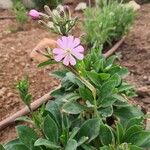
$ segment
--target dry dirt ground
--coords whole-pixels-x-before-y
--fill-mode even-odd
[[[40,97],[52,89],[58,84],[57,80],[49,76],[48,73],[56,68],[56,66],[49,67],[40,69],[36,67],[37,63],[30,60],[29,55],[31,51],[38,42],[42,39],[46,37],[54,37],[55,35],[51,33],[45,31],[35,24],[37,23],[29,23],[25,26],[25,30],[14,33],[11,33],[9,30],[16,26],[16,22],[13,20],[0,20],[0,120],[1,120],[11,115],[24,106],[20,100],[16,91],[15,84],[21,79],[28,74],[31,85],[30,90],[33,95],[34,100]],[[136,88],[140,87],[149,88],[150,86],[150,24],[150,3],[142,6],[141,10],[138,12],[138,16],[136,21],[130,33],[126,39],[124,43],[119,50],[122,56],[121,64],[129,68],[130,74],[127,79],[130,83],[134,84]],[[8,127],[8,128],[0,132],[0,143],[8,141],[16,136],[15,129],[14,127]],[[139,103],[148,109],[150,106],[150,96],[147,94],[145,94],[140,97],[136,98]],[[8,14],[8,12],[0,11],[0,16]]]
[[[127,37],[124,43],[119,49],[119,50],[121,53],[122,57],[121,64],[129,69],[130,73],[131,74],[127,77],[127,81],[133,84],[134,84],[136,89],[141,89],[139,93],[139,97],[135,98],[139,104],[143,105],[147,110],[148,111],[150,112],[150,3],[148,4],[142,5],[141,9],[138,13],[137,15],[137,19],[131,31]]]

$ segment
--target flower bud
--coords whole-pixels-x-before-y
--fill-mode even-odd
[[[67,14],[69,18],[71,18],[71,14],[69,6],[65,5],[64,8],[65,13]]]
[[[52,16],[52,12],[50,8],[48,7],[50,6],[45,5],[44,8],[45,12],[50,16]]]
[[[41,13],[34,9],[33,9],[29,11],[29,17],[30,15],[32,19],[35,20],[39,19],[40,17],[40,15]]]

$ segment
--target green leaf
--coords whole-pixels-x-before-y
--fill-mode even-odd
[[[66,146],[65,149],[66,150],[76,150],[78,145],[77,146],[77,141],[73,139],[72,139],[68,141]]]
[[[129,90],[134,88],[134,86],[126,84],[122,84],[119,88],[118,86],[118,91],[121,92]]]
[[[107,145],[112,144],[113,140],[114,137],[112,132],[109,126],[103,124],[101,125],[100,126],[100,131],[99,136],[101,141],[103,145]]]
[[[4,145],[4,148],[7,150],[11,150],[12,146],[15,145],[20,145],[21,143],[19,139],[14,139],[16,140],[13,140]]]
[[[100,69],[103,70],[103,66],[104,60],[102,59],[98,59],[93,65],[93,69],[97,72],[101,71],[100,70]]]
[[[65,74],[69,71],[67,70],[58,70],[53,72],[49,75],[53,75],[58,78],[62,79],[67,75]]]
[[[92,82],[96,85],[99,86],[101,86],[101,80],[98,73],[97,73],[93,70],[91,71],[87,71],[87,76],[91,81]]]
[[[39,138],[34,144],[34,146],[44,146],[48,148],[55,149],[60,149],[60,146],[55,144],[55,143],[52,142],[45,139]]]
[[[79,140],[81,138],[79,137],[85,136],[89,138],[88,142],[92,141],[94,139],[98,136],[99,132],[100,120],[97,118],[93,118],[95,119],[90,119],[84,122],[81,127],[79,131],[77,136]]]
[[[123,140],[124,133],[124,129],[122,125],[118,122],[117,121],[116,127],[117,141],[117,142],[121,144]]]
[[[114,56],[110,56],[106,61],[106,62],[105,66],[110,68],[113,64],[117,57],[116,55],[112,55]]]
[[[80,128],[78,127],[74,127],[71,133],[70,132],[70,136],[69,139],[73,139],[76,135],[78,132]]]
[[[61,116],[59,108],[60,110],[59,105],[57,102],[57,98],[55,101],[49,101],[46,105],[46,106],[45,110],[49,112],[53,115],[55,119],[54,119],[57,123],[57,125],[61,125]]]
[[[123,78],[124,77],[128,75],[129,73],[128,69],[126,68],[121,68],[119,72],[116,73]]]
[[[38,63],[38,67],[44,67],[51,64],[53,64],[57,63],[51,60],[49,60],[44,62],[43,62],[39,64]]]
[[[129,105],[131,106],[116,108],[118,109],[114,109],[114,114],[118,117],[120,118],[121,124],[123,124],[123,126],[126,126],[128,122],[128,120],[130,120],[132,118],[136,117],[140,117],[141,116],[142,117],[144,115],[142,111],[137,107],[135,106],[133,106]]]
[[[110,107],[102,108],[99,109],[99,111],[100,115],[104,118],[112,116],[113,112],[113,107],[111,105]]]
[[[127,68],[123,68],[119,66],[115,66],[113,67],[108,70],[108,73],[112,75],[117,73],[119,76],[124,77],[129,73]]]
[[[116,98],[112,97],[107,97],[103,99],[100,98],[97,100],[98,104],[102,107],[108,107],[113,105],[116,100]]]
[[[109,81],[113,80],[115,83],[115,87],[119,86],[122,80],[120,76],[117,74],[115,74],[109,78]]]
[[[105,82],[102,86],[100,91],[101,97],[102,98],[109,97],[111,94],[115,87],[115,81],[114,80],[110,80],[110,81]]]
[[[98,149],[92,146],[87,144],[84,144],[80,146],[84,149],[82,150],[96,150]]]
[[[118,100],[117,101],[116,100],[114,104],[113,102],[113,106],[120,107],[127,107],[131,105],[127,102],[123,102]]]
[[[6,150],[31,150],[23,144],[17,144],[15,145],[10,146],[12,147],[6,148]]]
[[[100,147],[100,150],[111,150],[110,147],[106,146],[102,146],[104,147]]]
[[[135,118],[131,118],[128,122],[126,128],[127,129],[128,129],[133,126],[135,125],[144,126],[144,117],[133,117]]]
[[[80,138],[78,142],[78,146],[79,146],[86,142],[89,138],[84,136]]]
[[[79,88],[79,91],[80,95],[83,99],[84,100],[88,100],[92,105],[93,103],[93,97],[92,93],[89,89],[85,87],[86,88]]]
[[[138,146],[142,146],[149,138],[149,143],[150,141],[150,132],[146,131],[140,131],[135,133],[125,141],[129,142],[127,143],[133,143],[131,144]]]
[[[0,144],[0,150],[5,150],[3,146]]]
[[[55,143],[59,142],[58,141],[59,134],[58,127],[54,120],[48,115],[47,115],[44,120],[44,133],[49,140]]]
[[[118,94],[115,94],[111,96],[122,102],[127,102],[127,99],[123,97],[123,96]]]
[[[18,126],[17,125],[17,129],[16,127],[18,135],[21,142],[25,144],[27,147],[32,148],[33,147],[33,143],[38,139],[38,136],[35,131],[31,128],[27,126],[22,125]]]
[[[100,73],[99,76],[101,80],[107,80],[110,76],[110,74],[106,73]]]
[[[30,123],[34,124],[32,123],[34,123],[30,118],[26,116],[21,116],[23,117],[20,117],[14,120],[18,122],[22,121]]]
[[[144,149],[135,145],[131,145],[129,146],[130,150],[142,150]]]
[[[78,114],[87,109],[84,105],[82,105],[75,101],[70,101],[72,102],[68,102],[63,105],[62,110],[62,111],[67,113],[70,114]]]
[[[142,127],[138,125],[134,125],[132,126],[126,130],[124,137],[124,141],[125,141],[129,138],[135,133],[143,130],[143,127]]]

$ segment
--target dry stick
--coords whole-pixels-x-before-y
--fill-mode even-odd
[[[13,16],[0,16],[0,20],[5,19],[15,19],[17,17]]]
[[[28,108],[29,107],[25,107],[13,115],[7,118],[0,122],[0,131],[5,128],[9,126],[10,125],[14,124],[16,119],[19,117],[26,115],[30,112]],[[31,108],[33,111],[37,109],[39,107],[44,103],[45,103],[52,98],[51,97],[50,94],[52,93],[50,92],[46,94],[42,97],[35,101],[31,104]],[[113,54],[121,45],[124,41],[125,39],[125,35],[121,40],[116,43],[109,51],[104,54],[104,58],[105,56],[106,58]],[[58,88],[60,87],[59,85]]]
[[[29,113],[30,112],[27,106],[25,107],[16,113],[0,122],[0,131],[9,126],[10,125],[14,124],[16,119],[19,117],[23,116]],[[52,98],[51,97],[50,94],[52,93],[50,92],[46,94],[37,100],[35,101],[31,104],[31,109],[34,111],[35,110],[44,103],[45,103]]]
[[[125,35],[123,38],[122,36],[122,39],[116,43],[113,47],[104,54],[104,57],[108,58],[110,56],[121,46],[124,41],[126,37]]]

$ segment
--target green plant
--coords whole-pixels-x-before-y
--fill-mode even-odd
[[[61,82],[61,87],[50,94],[54,99],[45,104],[37,111],[33,112],[30,106],[31,104],[32,97],[29,91],[29,84],[27,80],[23,80],[18,83],[17,88],[19,91],[20,96],[22,100],[28,107],[32,117],[22,117],[17,119],[16,121],[25,121],[32,124],[32,128],[24,125],[20,125],[16,127],[18,138],[6,144],[0,146],[1,150],[81,150],[141,150],[144,148],[150,148],[150,131],[146,130],[145,127],[144,121],[146,117],[140,108],[133,105],[128,99],[136,96],[133,87],[124,81],[124,77],[128,74],[128,70],[115,62],[117,58],[115,55],[105,59],[101,53],[102,48],[91,48],[84,57],[84,48],[80,43],[80,39],[72,36],[63,36],[57,40],[58,47],[52,50],[50,48],[47,54],[41,53],[44,56],[48,58],[48,60],[39,64],[39,68],[54,63],[59,63],[63,64],[64,69],[53,72],[52,75],[59,78]]]
[[[18,139],[3,146],[5,150],[16,150],[20,148],[27,150],[53,150],[57,149],[62,150],[99,150],[135,150],[134,148],[141,150],[145,147],[149,147],[150,143],[150,132],[144,129],[144,115],[140,109],[128,103],[127,97],[131,97],[135,95],[132,86],[125,83],[122,79],[128,72],[126,68],[123,68],[114,63],[116,57],[114,56],[107,59],[100,56],[99,50],[93,49],[82,62],[79,61],[75,67],[70,67],[66,70],[61,70],[53,72],[52,74],[61,79],[61,88],[54,91],[52,95],[55,101],[51,101],[49,102],[37,112],[31,112],[32,118],[23,117],[17,119],[17,121],[26,121],[33,124],[33,129],[26,126],[17,126]],[[28,92],[28,82],[24,80],[17,85],[21,97],[25,104],[29,105],[30,100],[27,100],[26,95],[31,95]]]
[[[15,13],[17,24],[18,22],[18,28],[22,29],[24,24],[26,23],[28,18],[26,12],[26,10],[24,6],[20,0],[13,0],[13,8]]]
[[[128,32],[130,27],[133,23],[135,14],[134,15],[134,11],[130,8],[122,4],[115,1],[113,1],[109,3],[104,5],[102,8],[98,6],[99,7],[93,8],[88,8],[85,12],[84,30],[86,34],[85,36],[85,40],[88,45],[89,43],[89,46],[99,47],[107,43],[108,44],[112,44],[110,43],[117,40],[120,38]]]
[[[54,8],[59,4],[60,4],[64,1],[62,0],[33,0],[33,1],[38,9],[42,10],[44,7],[44,5],[48,5],[49,7],[53,9]]]

